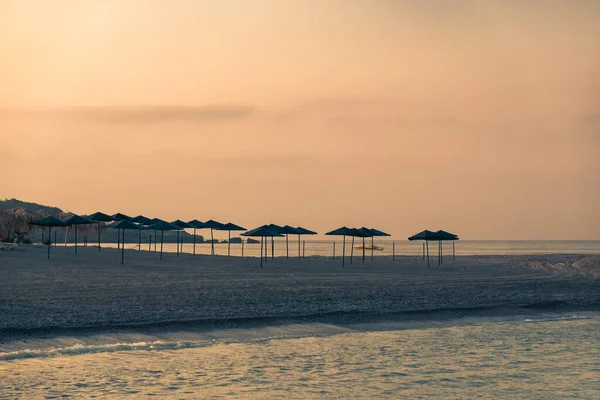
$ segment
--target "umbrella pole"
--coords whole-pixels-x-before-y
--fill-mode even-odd
[[[374,237],[372,237],[372,241],[371,246],[372,244],[371,251],[371,261],[374,262]]]
[[[395,261],[395,242],[392,243],[393,248],[392,255],[392,260]]]
[[[152,236],[150,233],[149,237],[149,241],[148,245],[149,245],[148,251],[150,252],[151,250],[152,240]]]
[[[263,264],[263,237],[261,237],[261,246],[260,263],[260,268],[262,268]]]
[[[230,245],[231,235],[231,231],[228,231],[228,256],[230,256]]]
[[[121,246],[122,254],[122,259],[121,263],[123,266],[124,262],[124,247],[125,239],[124,235],[125,229],[123,229],[122,237],[123,241],[122,248]]]
[[[300,234],[298,234],[298,259],[301,259],[300,246]]]
[[[100,221],[97,222],[98,236],[98,249],[100,252],[101,246],[100,229]]]
[[[440,241],[440,263],[443,264],[443,243],[444,242]]]
[[[423,250],[422,255],[423,253],[422,258],[424,262],[425,259],[425,248],[426,246],[424,241],[423,243]]]
[[[164,230],[161,230],[161,238],[160,255],[160,260],[162,260],[163,256],[163,244],[164,234]]]
[[[155,231],[154,240],[154,250],[156,253],[157,247],[157,231],[155,228],[154,233]],[[161,236],[162,238],[162,235]]]
[[[50,259],[50,242],[48,245],[48,249],[47,258]],[[49,226],[49,233],[48,235],[50,239],[51,236],[51,226]],[[43,233],[43,228],[42,231]]]
[[[345,265],[345,235],[343,235],[343,253],[342,257],[343,263],[343,268]]]
[[[352,236],[351,253],[350,263],[352,264],[353,260],[353,256],[354,242],[354,238],[355,240],[354,236]]]
[[[303,244],[302,255],[303,260],[305,257],[305,240],[303,240]]]
[[[286,259],[289,259],[289,254],[288,239],[288,235],[287,233],[285,234],[286,240]]]
[[[335,260],[335,240],[333,243],[333,260]]]
[[[452,242],[453,248],[453,260],[455,260],[455,242]]]
[[[211,227],[211,255],[215,256],[214,245],[213,228],[212,229]]]
[[[138,246],[138,251],[141,251],[141,225],[139,228]]]
[[[266,236],[264,239],[264,244],[265,262],[269,261],[268,260],[268,239]]]
[[[274,259],[274,238],[272,235],[271,240],[271,245],[272,249],[271,258]]]
[[[244,240],[242,237],[241,244],[241,256],[243,259],[244,255]]]
[[[75,238],[75,253],[77,256],[77,226],[74,226]]]
[[[118,247],[116,248],[120,249],[121,241],[121,236],[120,229],[118,229]]]
[[[365,239],[363,236],[362,241],[362,260],[364,264],[365,261]]]
[[[196,253],[196,228],[194,228],[194,231],[193,236],[194,234],[193,241],[193,255],[197,254]]]
[[[178,228],[177,232],[177,236],[176,241],[177,239],[176,255],[179,256],[179,246],[180,244],[179,239],[180,235],[180,231]]]
[[[426,245],[427,253],[427,260],[428,268],[430,267],[429,258],[429,252],[428,241],[425,241]]]

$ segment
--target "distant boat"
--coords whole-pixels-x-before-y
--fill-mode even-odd
[[[367,244],[363,247],[362,245],[358,245],[354,246],[355,249],[362,250],[363,248],[366,250],[370,250],[383,251],[384,249],[382,246]]]

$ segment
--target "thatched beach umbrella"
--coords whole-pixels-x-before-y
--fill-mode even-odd
[[[298,229],[288,225],[286,225],[282,227],[282,232],[285,236],[286,242],[286,258],[289,259],[289,250],[288,235],[293,234],[298,234]]]
[[[230,249],[231,231],[246,231],[247,229],[237,225],[230,222],[223,224],[220,228],[216,228],[216,230],[223,231],[228,231],[228,254],[226,255],[230,256]]]
[[[141,250],[141,234],[144,227],[149,225],[152,224],[152,220],[142,215],[139,215],[131,219],[131,222],[134,222],[138,224],[140,228],[139,230],[138,237],[138,250]]]
[[[117,221],[117,222],[125,220],[130,221],[132,221],[133,218],[125,214],[121,213],[117,213],[111,216],[111,217],[113,221]],[[120,236],[120,230],[118,230],[118,248],[120,248],[121,241]]]
[[[155,230],[156,231],[161,231],[161,237],[160,256],[161,261],[163,257],[163,247],[164,231],[178,230],[179,228],[178,227],[167,222],[166,221],[158,220],[159,221],[147,227],[147,229]]]
[[[344,226],[335,230],[325,233],[325,235],[338,236],[343,236],[343,254],[342,258],[343,262],[343,266],[345,266],[345,242],[346,236],[353,236],[354,233],[353,230]]]
[[[260,267],[262,268],[263,262],[263,238],[266,242],[266,238],[271,237],[283,237],[283,235],[279,233],[271,231],[265,226],[261,226],[261,227],[242,233],[242,236],[253,237],[260,237],[261,239]],[[265,259],[266,262],[266,256]]]
[[[103,222],[113,222],[112,217],[106,214],[100,212],[96,212],[89,216],[88,215],[88,219],[89,219],[96,222],[97,223],[98,243],[98,249],[100,252],[101,246],[101,239],[100,234],[101,228],[100,223]]]
[[[373,253],[374,249],[373,247],[374,243],[373,239],[376,234],[376,233],[368,228],[364,227],[358,228],[358,230],[365,235],[362,238],[362,253],[363,263],[365,260],[365,238],[369,237],[372,239],[371,250],[371,260],[372,262],[374,257]]]
[[[281,235],[285,235],[285,229],[281,226],[271,223],[272,224],[264,225],[264,227],[273,232],[277,233]],[[271,237],[271,243],[272,251],[271,256],[272,254],[272,259],[274,259],[274,237]]]
[[[32,221],[30,225],[34,225],[44,227],[48,227],[48,253],[47,258],[50,259],[51,236],[51,231],[52,227],[63,227],[67,225],[64,222],[54,217],[50,216]]]
[[[221,223],[213,220],[209,220],[205,222],[206,228],[209,228],[211,232],[211,255],[215,255],[214,245],[214,241],[213,230],[221,228],[224,225]]]
[[[182,244],[180,244],[180,231],[185,230],[183,229],[193,228],[192,225],[178,219],[170,223],[173,225],[177,227],[178,228],[177,233],[177,255],[178,257],[181,251],[182,253]],[[181,249],[180,251],[180,247],[181,245]]]
[[[155,224],[161,222],[167,222],[158,218],[154,218],[150,220],[150,225]],[[157,249],[157,230],[154,230],[154,239],[155,237],[154,244],[154,251],[158,250]],[[148,226],[149,228],[149,225]]]
[[[302,227],[296,227],[296,233],[298,236],[298,256],[299,260],[301,258],[300,247],[300,236],[305,235],[315,235],[318,233]]]
[[[95,223],[95,222],[87,218],[82,217],[77,215],[74,215],[65,221],[64,221],[67,226],[74,226],[75,236],[75,253],[77,256],[77,244],[78,246],[77,237],[77,225],[90,225]]]
[[[370,231],[374,233],[374,236],[379,237],[388,237],[392,235],[374,228],[369,228]],[[372,236],[372,252],[371,250],[372,255],[372,259],[373,259],[374,241]]]
[[[418,233],[408,238],[409,241],[413,241],[420,240],[424,241],[426,249],[427,257],[427,261],[428,267],[430,267],[429,254],[429,249],[428,242],[430,241],[434,241],[439,240],[439,236],[434,232],[428,230],[424,230],[424,231]]]
[[[201,229],[208,228],[204,223],[196,219],[192,220],[187,223],[192,227],[194,231],[193,236],[193,253],[195,256],[196,252],[196,231],[197,229]]]
[[[123,265],[124,263],[124,259],[125,237],[125,230],[141,230],[142,228],[141,226],[132,222],[124,219],[119,222],[112,227],[116,229],[122,230],[122,244],[121,248],[122,256],[121,264]]]
[[[441,230],[439,230],[434,233],[438,236],[439,244],[439,260],[440,264],[443,263],[443,258],[442,241],[452,241],[453,249],[453,260],[455,260],[455,241],[460,239],[459,238],[456,234],[455,234]]]

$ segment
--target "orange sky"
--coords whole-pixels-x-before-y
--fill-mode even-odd
[[[244,1],[158,0],[0,0],[0,197],[15,197],[85,213],[98,210],[172,219],[228,220],[250,227],[269,222],[306,226],[321,231],[344,225],[373,226],[403,238],[422,229],[447,229],[469,239],[600,239],[600,1],[329,0],[320,2],[265,0]]]

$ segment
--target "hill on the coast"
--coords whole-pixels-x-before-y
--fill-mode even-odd
[[[64,211],[57,207],[47,206],[36,203],[23,201],[13,198],[9,199],[0,200],[0,211],[8,210],[13,209],[20,208],[30,212],[36,212],[43,211],[52,214],[60,214]]]

